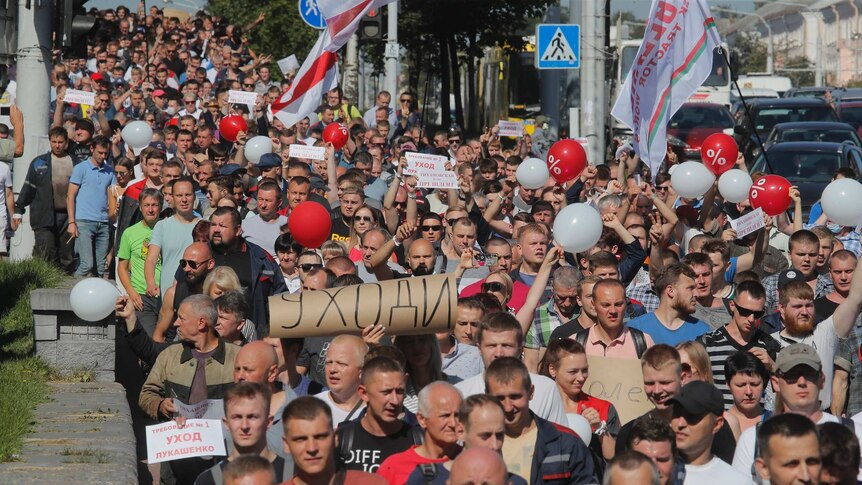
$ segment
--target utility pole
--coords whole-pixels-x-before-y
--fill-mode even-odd
[[[15,159],[13,167],[13,188],[17,198],[24,181],[30,162],[43,151],[49,148],[47,137],[49,125],[50,81],[52,42],[52,28],[51,3],[47,0],[18,0],[18,25],[17,78],[16,103],[24,115],[25,133],[25,149],[22,157]],[[29,217],[25,217],[16,233],[11,246],[11,256],[13,260],[27,259],[31,256],[35,241],[33,231],[29,224]]]
[[[588,160],[592,164],[604,164],[606,143],[605,136],[605,126],[608,109],[606,99],[605,73],[604,54],[606,37],[604,15],[605,11],[604,7],[605,1],[590,0],[583,2],[581,28],[581,131],[581,137],[587,137],[589,144]]]
[[[355,105],[361,105],[361,101],[359,98],[359,90],[358,86],[359,80],[359,46],[358,34],[354,33],[349,39],[346,46],[346,54],[342,84],[345,96]]]
[[[540,71],[540,93],[541,113],[549,118],[553,121],[549,125],[549,129],[545,136],[554,139],[558,139],[561,118],[560,107],[560,103],[561,79],[564,73],[556,69],[546,69]],[[544,23],[553,24],[560,22],[560,6],[551,6],[547,8],[543,21]],[[536,51],[535,54],[537,57],[542,56],[542,52]]]
[[[399,2],[396,1],[388,4],[387,8],[388,18],[387,42],[385,47],[386,69],[386,88],[390,93],[394,101],[400,94],[398,88],[399,53],[398,34],[398,14]],[[395,109],[399,108],[396,104]]]

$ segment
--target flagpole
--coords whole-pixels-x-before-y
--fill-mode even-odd
[[[753,129],[756,138],[762,154],[763,154],[767,168],[770,173],[775,173],[775,172],[770,162],[761,138],[754,124],[754,120],[752,118],[745,98],[742,93],[737,80],[734,80],[733,70],[726,52],[722,47],[719,47],[719,51],[728,69],[728,74],[733,83],[736,88],[739,97],[743,105],[745,115],[748,119],[750,125]]]

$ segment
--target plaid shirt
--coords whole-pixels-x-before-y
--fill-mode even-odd
[[[650,284],[645,284],[631,288],[626,291],[626,295],[629,299],[634,300],[642,304],[646,313],[655,312],[659,305],[659,298]]]
[[[766,292],[766,304],[764,310],[768,313],[777,310],[779,296],[778,291],[778,284],[779,274],[774,274],[764,278],[761,282]],[[815,292],[815,299],[826,295],[834,291],[834,287],[831,278],[828,274],[821,274],[817,276]]]
[[[857,317],[855,324],[848,338],[838,340],[838,346],[834,360],[835,366],[848,372],[849,376],[848,392],[846,404],[846,416],[852,416],[858,413],[862,412],[862,362],[859,361],[862,354],[859,343],[862,336],[862,319]]]
[[[862,252],[862,241],[860,241],[860,234],[854,230],[843,236],[836,237],[836,239],[842,243],[845,249],[854,253],[858,258]]]
[[[525,340],[525,348],[538,349],[542,347],[547,347],[552,332],[563,323],[559,315],[554,307],[554,298],[551,298],[547,304],[543,305],[536,310],[534,318]],[[572,318],[578,317],[576,313]]]

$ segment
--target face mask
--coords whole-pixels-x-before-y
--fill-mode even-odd
[[[166,108],[166,113],[172,116],[176,113],[176,108],[170,106]]]
[[[834,234],[838,234],[841,230],[842,226],[832,223],[834,224],[827,224],[827,229]]]

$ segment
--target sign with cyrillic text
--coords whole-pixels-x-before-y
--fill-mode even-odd
[[[640,360],[636,358],[629,359],[588,355],[589,371],[589,377],[583,386],[583,391],[592,396],[613,402],[619,415],[620,423],[624,424],[640,416],[654,408],[653,404],[649,401],[643,387],[643,377]]]
[[[758,208],[736,219],[731,219],[730,222],[732,228],[737,234],[737,238],[742,238],[749,234],[750,234],[761,228],[765,227],[765,218],[762,208]]]
[[[221,421],[206,419],[191,419],[186,421],[185,426],[181,428],[173,421],[146,427],[147,454],[149,464],[201,456],[222,456],[226,455]]]
[[[251,92],[235,90],[229,90],[229,97],[228,102],[232,104],[243,104],[248,105],[252,110],[255,105],[257,101],[258,94],[253,91]]]
[[[325,151],[326,147],[319,147],[296,144],[291,144],[289,147],[289,157],[318,160],[325,160]]]
[[[499,130],[498,135],[502,137],[504,136],[509,137],[522,137],[524,129],[524,125],[523,121],[508,121],[500,120],[498,123]]]
[[[72,103],[90,106],[94,106],[97,93],[93,92],[71,89],[67,89],[64,96],[64,103]]]
[[[284,58],[278,61],[277,63],[280,69],[286,77],[291,71],[295,71],[299,69],[300,65],[295,55],[291,54],[291,55]]]
[[[418,180],[417,187],[422,188],[441,188],[445,189],[454,188],[458,188],[458,182],[456,174],[452,171],[446,169],[446,165],[451,162],[447,157],[443,156],[409,152],[405,154],[407,161],[407,166],[402,173],[406,176],[416,176]]]
[[[221,419],[224,415],[224,401],[221,399],[208,399],[195,404],[185,404],[175,398],[173,402],[179,415],[190,419]]]

